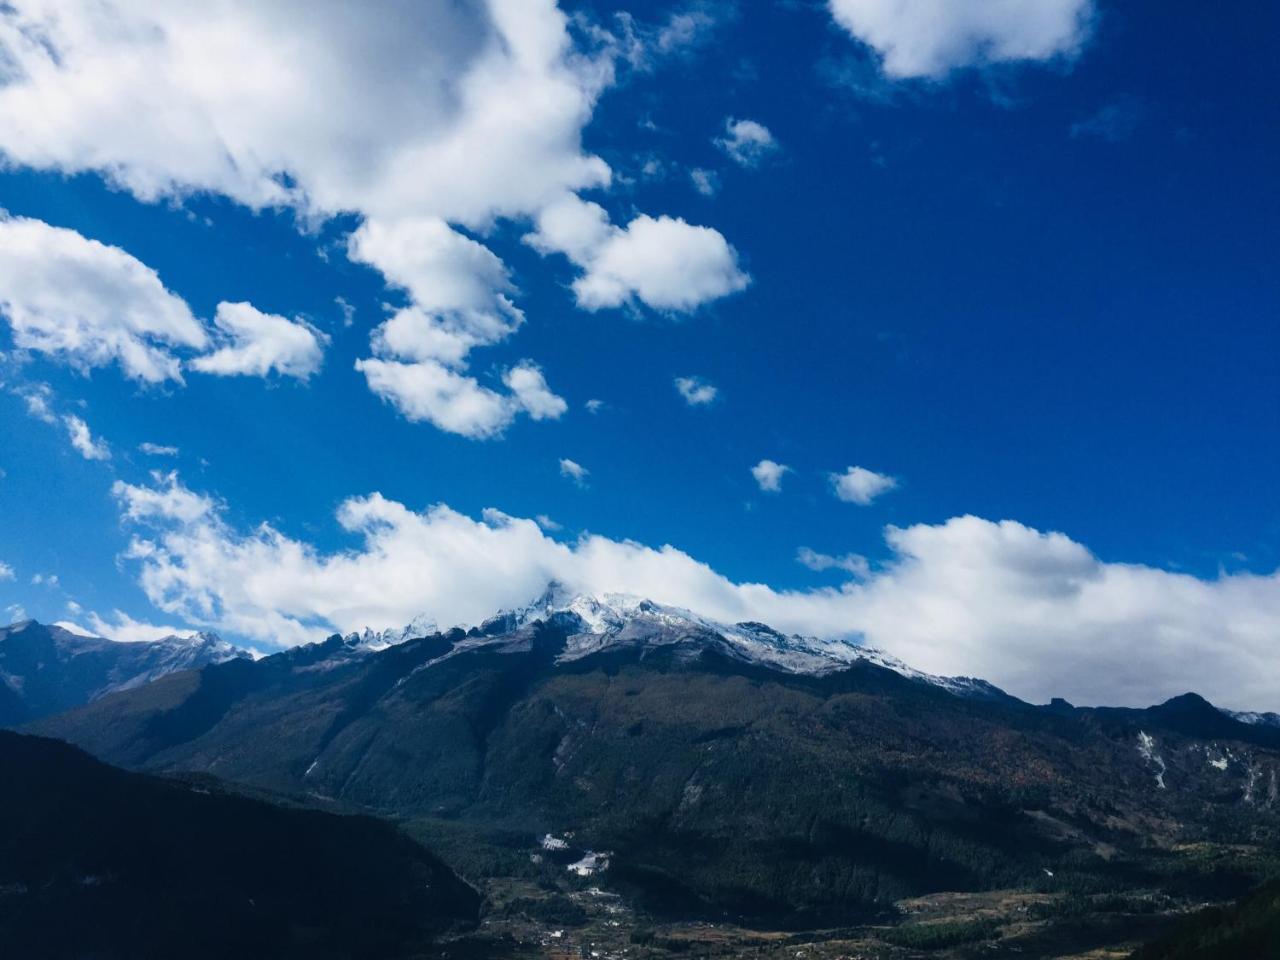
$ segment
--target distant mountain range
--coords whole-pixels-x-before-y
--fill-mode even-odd
[[[720,624],[683,610],[624,596],[571,597],[554,591],[525,608],[501,613],[477,628],[340,636],[255,661],[238,657],[100,696],[86,706],[28,724],[28,730],[72,741],[111,763],[152,772],[213,774],[232,783],[342,810],[392,816],[473,881],[498,873],[548,885],[569,875],[610,886],[659,916],[738,917],[789,926],[842,923],[882,916],[898,898],[937,891],[1013,886],[1060,889],[1166,889],[1204,898],[1239,894],[1263,868],[1280,838],[1280,728],[1239,721],[1191,693],[1149,709],[1031,706],[979,680],[931,677],[865,647],[786,636],[758,623]],[[1237,851],[1231,865],[1186,855],[1209,844]]]
[[[46,625],[28,620],[0,628],[0,726],[12,726],[88,703],[107,694],[140,686],[173,672],[193,669],[251,655],[211,633],[198,633],[188,636],[172,636],[149,642],[118,642],[77,632],[58,625]]]

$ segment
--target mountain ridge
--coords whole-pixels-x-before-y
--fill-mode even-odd
[[[711,917],[729,914],[791,924],[867,919],[901,896],[1035,881],[1048,870],[1065,883],[1110,883],[1182,868],[1172,850],[1215,838],[1254,844],[1280,830],[1280,731],[1240,723],[1196,697],[1143,709],[1036,706],[1005,696],[967,696],[851,652],[841,668],[798,673],[779,667],[823,654],[752,625],[730,639],[700,620],[630,600],[607,609],[508,611],[470,630],[456,628],[369,651],[339,636],[251,662],[239,660],[176,674],[31,725],[30,731],[69,739],[110,762],[159,773],[195,772],[325,805],[397,818],[468,876],[560,870],[587,859],[607,882],[656,910]],[[569,864],[530,866],[546,835],[575,837]]]
[[[124,642],[91,635],[55,624],[47,625],[29,619],[0,628],[0,726],[16,725],[83,705],[111,693],[140,686],[172,673],[241,658],[251,658],[254,654],[233,645],[211,632],[198,632],[189,636],[173,635],[153,641]]]

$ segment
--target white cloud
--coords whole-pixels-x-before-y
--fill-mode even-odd
[[[115,610],[111,615],[111,620],[105,619],[94,612],[89,613],[88,620],[92,629],[86,629],[75,624],[70,624],[80,630],[83,635],[102,637],[119,642],[151,642],[174,636],[190,636],[195,631],[169,626],[152,624],[144,621],[136,620],[119,610]]]
[[[662,24],[651,26],[640,23],[630,13],[622,12],[615,14],[621,36],[613,39],[619,50],[633,68],[640,70],[652,69],[661,59],[687,52],[707,39],[718,23],[713,10],[722,15],[726,10],[716,8],[704,0],[670,13]]]
[[[669,53],[692,46],[702,41],[714,28],[716,24],[715,18],[709,13],[707,4],[700,4],[692,8],[675,12],[670,16],[657,35],[656,46],[660,52]]]
[[[347,328],[353,326],[355,318],[356,312],[355,306],[342,296],[338,296],[334,298],[334,302],[339,308],[341,312],[343,326]]]
[[[177,456],[180,451],[176,446],[162,445],[147,441],[143,441],[138,447],[139,451],[150,456]]]
[[[716,194],[720,187],[719,179],[714,171],[701,168],[692,168],[689,173],[690,179],[696,191],[703,196],[710,197]]]
[[[611,224],[603,207],[568,194],[539,214],[536,230],[525,239],[542,253],[561,252],[585,271],[572,284],[579,306],[589,310],[617,307],[637,300],[657,310],[689,312],[704,304],[745,289],[751,278],[739,268],[737,253],[717,230],[689,224],[681,218],[637,216],[624,229]]]
[[[65,429],[73,448],[87,460],[108,460],[111,455],[108,445],[99,439],[95,440],[86,422],[80,417],[68,414],[60,417],[54,412],[53,405],[54,393],[47,383],[37,383],[14,387],[12,392],[22,400],[30,416],[54,427],[60,423]]]
[[[539,368],[525,360],[504,374],[507,396],[484,386],[465,372],[471,349],[500,342],[516,330],[525,318],[507,296],[513,289],[506,266],[484,246],[459,233],[440,220],[422,218],[392,221],[367,221],[351,236],[348,249],[353,260],[377,266],[390,283],[406,291],[414,303],[377,327],[370,338],[374,357],[357,361],[372,391],[392,403],[408,420],[429,422],[441,429],[473,438],[498,437],[521,411],[536,420],[559,418],[568,405],[549,389]]]
[[[57,418],[52,409],[51,402],[54,394],[48,384],[38,383],[14,389],[14,393],[22,399],[30,416],[50,425],[57,423]]]
[[[817,552],[808,547],[801,547],[797,552],[797,561],[811,570],[821,572],[834,569],[843,571],[857,578],[864,578],[869,575],[870,567],[868,560],[859,554],[850,553],[839,556],[834,556]]]
[[[559,461],[559,468],[561,475],[572,480],[580,486],[584,486],[590,471],[577,462],[567,458],[561,458]]]
[[[95,439],[92,435],[90,429],[84,420],[74,415],[65,415],[62,419],[67,430],[72,447],[86,460],[108,460],[111,456],[108,446],[100,439]]]
[[[751,473],[758,485],[760,490],[764,492],[780,492],[782,480],[785,474],[790,473],[792,468],[768,459],[763,459],[751,468]]]
[[[452,353],[414,360],[426,369],[408,372],[387,368],[407,358],[384,352],[364,362],[372,385],[408,379],[443,384],[450,401],[500,407],[460,365],[471,349],[503,340],[521,321],[505,266],[481,243],[459,232],[461,227],[483,236],[498,219],[531,220],[580,190],[610,186],[610,167],[582,149],[581,135],[624,50],[618,39],[579,20],[580,47],[554,0],[480,0],[443,4],[378,0],[355,7],[290,0],[267,4],[236,0],[205,6],[132,0],[23,0],[0,7],[0,58],[7,82],[0,89],[0,156],[11,164],[69,173],[95,171],[145,201],[211,191],[255,208],[280,205],[298,210],[305,223],[350,213],[360,220],[348,253],[382,272],[452,342]],[[667,218],[638,218],[625,228],[609,226],[591,254],[579,299],[592,309],[638,299],[662,309],[686,310],[746,285],[731,248],[718,232]],[[693,41],[712,21],[697,5],[678,12],[653,37],[652,49],[671,52]],[[178,378],[177,362],[152,353],[148,379]],[[665,260],[652,244],[669,241],[679,245]],[[475,429],[495,435],[501,415]],[[393,398],[399,408],[422,409],[420,401]]]
[[[591,310],[623,305],[633,297],[658,310],[689,311],[703,304],[745,289],[750,279],[738,266],[736,252],[715,229],[690,225],[680,218],[639,216],[611,236],[573,286],[580,305]]]
[[[511,369],[504,376],[504,382],[512,394],[514,402],[534,420],[557,419],[567,411],[568,405],[563,399],[550,391],[541,370],[531,362],[525,361]]]
[[[122,502],[124,519],[140,522],[161,520],[192,523],[210,515],[216,510],[217,504],[210,498],[193,492],[180,483],[176,471],[167,472],[152,471],[150,486],[134,486],[118,481],[112,486],[112,493]]]
[[[167,290],[154,271],[123,250],[84,237],[77,232],[27,218],[5,217],[0,218],[0,311],[11,324],[15,345],[62,360],[83,370],[118,363],[127,376],[149,384],[181,379],[180,360],[171,352],[174,347],[205,348],[206,332],[184,301]],[[6,87],[0,87],[2,101]]]
[[[729,118],[725,121],[725,135],[715,140],[716,145],[725,151],[735,162],[745,167],[754,167],[779,148],[771,132],[762,124],[754,120]]]
[[[373,337],[375,357],[357,360],[354,368],[363,373],[371,390],[396,408],[407,419],[417,422],[428,422],[445,431],[477,439],[489,439],[499,436],[521,412],[535,420],[556,419],[567,410],[567,403],[550,390],[540,369],[529,361],[522,361],[503,375],[508,395],[483,386],[474,378],[458,371],[466,366],[461,363],[453,335],[420,312],[406,309],[375,330]]]
[[[66,620],[54,621],[53,625],[61,628],[75,635],[88,638],[93,638],[98,636],[91,631],[72,621]]]
[[[46,574],[36,573],[31,578],[30,583],[34,586],[45,586],[53,589],[58,587],[60,582],[58,575],[54,574]]]
[[[676,377],[673,382],[676,390],[685,401],[691,406],[704,406],[713,403],[719,394],[718,388],[698,376]]]
[[[192,368],[208,374],[227,376],[242,375],[265,377],[274,371],[280,375],[306,380],[320,369],[328,336],[300,321],[291,321],[281,316],[263,313],[248,303],[222,302],[217,307],[214,323],[225,343],[213,352],[193,359],[189,364]]]
[[[318,216],[353,210],[371,217],[430,216],[473,225],[535,209],[551,194],[608,183],[608,166],[580,150],[580,133],[599,93],[613,78],[608,62],[574,52],[563,15],[551,0],[413,4],[387,0],[355,6],[288,0],[266,4],[243,0],[197,5],[134,0],[23,0],[6,6],[0,29],[7,83],[0,91],[0,148],[17,164],[67,172],[98,171],[144,200],[204,190],[222,194],[253,207],[291,205]]]
[[[439,218],[424,217],[368,220],[351,235],[347,244],[350,259],[376,267],[391,284],[406,291],[419,309],[439,318],[442,324],[467,336],[473,345],[494,343],[512,333],[524,318],[507,297],[514,289],[505,264],[485,246],[457,232]]]
[[[545,531],[551,533],[562,530],[563,526],[545,514],[538,514],[534,518],[539,527]]]
[[[833,473],[829,475],[833,490],[838,499],[866,506],[879,496],[896,488],[897,482],[893,477],[877,473],[859,466],[849,466],[843,474]]]
[[[954,69],[1006,61],[1040,61],[1076,55],[1087,37],[1094,8],[1091,0],[856,0],[829,0],[830,12],[837,23],[857,39],[873,48],[880,57],[883,73],[892,78],[941,78]]]
[[[566,545],[546,535],[535,522],[491,511],[481,523],[440,504],[419,514],[378,494],[349,499],[337,510],[340,526],[362,539],[358,548],[327,553],[263,524],[244,533],[229,526],[215,502],[162,475],[153,487],[116,485],[123,512],[146,523],[129,551],[145,593],[159,609],[183,620],[272,643],[291,644],[361,627],[401,625],[425,610],[441,623],[475,624],[498,609],[528,601],[553,578],[579,591],[624,591],[697,610],[723,621],[759,620],[784,630],[832,638],[859,637],[931,673],[981,676],[1018,695],[1041,702],[1056,694],[1080,703],[1147,704],[1193,689],[1226,707],[1268,709],[1280,701],[1280,673],[1273,669],[1280,624],[1280,575],[1222,574],[1209,580],[1140,565],[1104,562],[1061,533],[1043,533],[1014,522],[967,517],[885,531],[892,557],[863,579],[832,588],[781,592],[761,583],[735,583],[672,545],[658,548],[588,534]]]
[[[364,374],[371,390],[390,403],[410,421],[431,423],[440,429],[472,438],[483,439],[497,437],[510,424],[513,417],[513,405],[507,397],[481,385],[473,378],[462,375],[438,362],[430,360],[410,363],[377,358],[356,360],[355,368]]]
[[[607,406],[603,400],[593,398],[587,400],[584,405],[586,410],[593,415],[599,413]]]
[[[12,566],[0,560],[0,581],[14,580],[16,576],[14,569]]]
[[[206,350],[211,344],[206,328],[182,299],[166,289],[156,272],[123,250],[37,220],[0,216],[0,313],[10,322],[17,347],[42,353],[84,371],[117,363],[128,377],[149,384],[183,380],[180,350]],[[212,374],[265,376],[272,371],[304,379],[318,370],[327,337],[306,325],[257,311],[250,303],[219,303],[214,321],[220,336],[214,352],[190,360],[189,367]],[[46,420],[50,414],[36,412],[42,399],[29,392],[26,399],[32,414]]]

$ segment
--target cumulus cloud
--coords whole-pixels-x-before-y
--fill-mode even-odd
[[[745,289],[751,278],[739,268],[737,253],[717,230],[690,224],[680,218],[639,215],[622,228],[612,224],[602,206],[569,195],[540,212],[536,230],[525,239],[542,253],[561,252],[585,271],[572,284],[579,306],[589,310],[618,307],[636,300],[660,311],[684,312]]]
[[[183,300],[167,290],[155,271],[121,249],[89,239],[72,230],[21,217],[0,217],[0,311],[11,325],[16,346],[44,354],[85,370],[117,363],[128,377],[148,384],[182,379],[179,359],[172,351],[176,346],[203,350],[208,340],[204,329]]]
[[[762,124],[754,120],[729,118],[725,121],[725,135],[715,140],[716,145],[726,152],[731,159],[745,167],[754,167],[779,148],[771,132]]]
[[[751,468],[751,473],[762,492],[780,492],[782,480],[785,474],[792,471],[790,467],[768,459],[763,459]]]
[[[472,438],[483,439],[497,437],[511,423],[514,409],[507,398],[438,362],[429,360],[410,363],[375,357],[356,361],[355,368],[363,373],[371,390],[390,403],[408,420],[431,423],[442,430]]]
[[[809,569],[818,572],[833,570],[839,570],[858,578],[866,577],[870,571],[869,561],[863,556],[852,553],[836,556],[820,553],[808,547],[801,547],[797,552],[797,561]]]
[[[437,425],[458,421],[458,408],[482,410],[467,435],[494,436],[520,403],[481,386],[463,367],[468,352],[506,338],[524,319],[509,299],[515,293],[501,260],[462,229],[484,236],[498,219],[534,220],[580,190],[610,186],[610,166],[582,149],[582,133],[627,44],[577,20],[579,43],[555,0],[472,0],[443,4],[380,0],[359,6],[243,0],[197,5],[125,0],[22,0],[0,7],[0,57],[6,80],[0,91],[0,156],[12,164],[67,173],[93,171],[145,201],[211,191],[254,208],[288,207],[306,223],[350,213],[360,220],[347,253],[378,270],[434,328],[439,352],[413,360],[387,349],[361,362],[371,386],[400,410]],[[623,228],[606,224],[596,246],[569,254],[586,272],[574,289],[589,310],[639,300],[661,309],[684,310],[746,286],[732,249],[718,232],[674,219],[641,216]],[[697,6],[678,12],[646,42],[651,49],[671,52],[694,41],[712,19]],[[202,365],[222,372],[257,363],[248,351],[220,352]],[[152,353],[147,378],[178,378],[177,362]]]
[[[829,0],[829,9],[837,24],[878,53],[884,74],[891,78],[941,78],[957,68],[1012,61],[1040,61],[1076,55],[1087,37],[1093,12],[1093,0],[1037,0],[1033,2],[992,2],[988,0]]]
[[[843,474],[833,473],[828,475],[837,499],[865,506],[869,504],[879,496],[896,488],[897,482],[893,477],[878,473],[860,466],[849,466]]]
[[[506,267],[487,247],[459,233],[440,218],[423,217],[367,220],[348,239],[348,256],[354,261],[375,266],[391,284],[404,290],[420,310],[439,319],[441,324],[476,345],[496,342],[514,331],[524,318],[507,296],[515,290]]]
[[[189,366],[202,372],[222,376],[245,375],[267,377],[271,372],[305,381],[320,369],[328,336],[302,321],[291,321],[282,316],[264,313],[248,303],[222,302],[218,306],[213,320],[223,345],[211,353],[193,359]]]
[[[406,309],[378,328],[373,334],[374,357],[357,360],[354,367],[364,375],[371,391],[393,405],[407,420],[433,423],[438,429],[476,439],[489,439],[499,436],[521,412],[536,420],[559,418],[567,409],[567,403],[550,390],[539,367],[526,360],[507,371],[503,378],[509,394],[486,387],[464,372],[465,366],[455,348],[457,340],[425,314]]]
[[[718,388],[698,376],[677,377],[673,382],[677,392],[691,406],[702,406],[709,405],[715,401],[719,393]]]
[[[287,204],[318,216],[353,210],[371,216],[428,215],[473,225],[536,208],[552,193],[608,183],[608,166],[580,149],[580,131],[611,74],[608,61],[575,54],[564,17],[551,0],[416,4],[389,0],[356,6],[288,0],[269,4],[237,0],[212,5],[116,0],[23,0],[5,6],[0,28],[7,83],[0,90],[0,148],[16,163],[37,168],[100,173],[144,200],[196,191],[218,192],[254,208]]]
[[[580,486],[584,486],[590,471],[577,462],[567,458],[561,458],[559,461],[559,469],[562,476],[571,479]]]
[[[183,382],[181,353],[210,348],[211,339],[204,323],[194,315],[185,301],[167,289],[155,271],[125,251],[39,220],[0,216],[0,313],[9,321],[17,347],[47,355],[83,371],[117,363],[126,376],[144,383]],[[223,303],[215,309],[213,351],[186,361],[190,368],[210,374],[267,376],[272,371],[304,380],[319,369],[327,337],[307,324],[260,312],[249,303]]]
[[[94,438],[86,422],[82,419],[74,415],[67,415],[62,418],[63,423],[67,430],[72,447],[86,460],[108,460],[111,456],[108,446],[100,439]]]
[[[167,472],[152,471],[149,486],[133,486],[117,480],[111,491],[120,501],[125,520],[140,522],[155,521],[175,521],[181,523],[193,523],[214,513],[217,505],[213,499],[196,493],[181,484],[176,471]]]
[[[503,341],[525,321],[522,312],[508,299],[513,287],[505,264],[483,245],[461,234],[439,219],[422,218],[391,221],[366,221],[350,238],[348,248],[352,260],[376,266],[391,284],[404,290],[413,302],[373,330],[371,345],[374,356],[355,362],[373,392],[393,404],[408,420],[429,422],[443,430],[475,438],[496,438],[521,411],[536,420],[558,418],[568,409],[565,401],[550,390],[539,367],[526,360],[507,371],[503,378],[509,395],[484,386],[466,372],[471,349]]]
[[[533,420],[557,419],[567,411],[568,405],[563,399],[549,390],[542,371],[535,365],[526,361],[510,369],[504,376],[504,382],[511,392],[514,403],[526,412]]]
[[[551,579],[586,592],[624,591],[696,610],[726,622],[753,620],[812,636],[861,639],[934,674],[982,676],[1017,695],[1041,702],[1056,694],[1080,703],[1147,704],[1193,689],[1225,706],[1272,710],[1280,699],[1280,673],[1274,670],[1275,638],[1280,632],[1280,572],[1266,576],[1243,573],[1204,579],[1141,565],[1105,562],[1065,535],[969,516],[885,531],[891,557],[862,579],[834,587],[795,591],[732,581],[674,546],[657,547],[588,534],[566,544],[547,536],[536,522],[492,511],[479,522],[440,504],[418,513],[377,493],[346,500],[336,514],[342,529],[361,538],[355,549],[326,552],[263,524],[244,532],[230,526],[216,500],[183,488],[174,475],[158,475],[149,486],[116,485],[123,514],[140,524],[127,554],[150,601],[169,615],[273,644],[292,644],[362,627],[401,625],[424,611],[441,623],[469,624],[536,596]]]
[[[5,562],[0,561],[0,581],[14,580],[16,575],[13,567]]]

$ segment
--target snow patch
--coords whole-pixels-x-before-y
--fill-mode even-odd
[[[587,877],[606,870],[609,865],[609,854],[587,851],[582,858],[565,868],[570,872],[580,877]]]
[[[1166,789],[1166,784],[1164,778],[1167,768],[1165,762],[1155,751],[1155,739],[1144,731],[1139,731],[1138,738],[1138,751],[1143,758],[1157,767],[1156,779],[1158,789]]]

